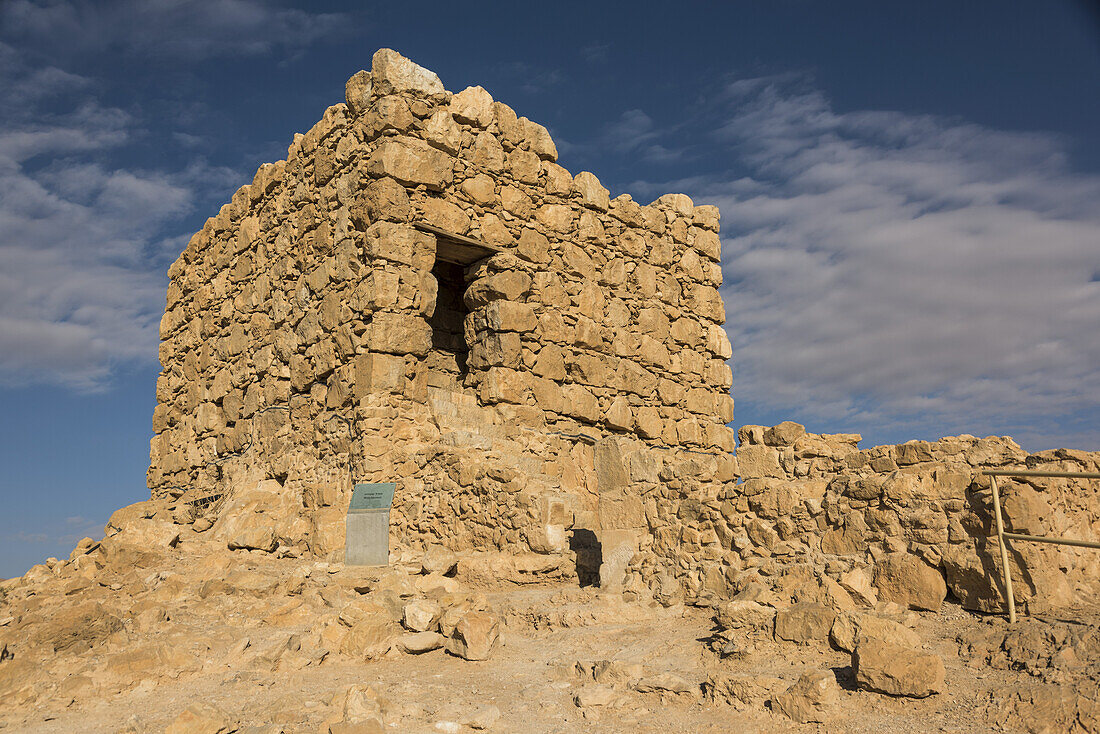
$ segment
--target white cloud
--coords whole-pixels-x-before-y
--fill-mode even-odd
[[[734,345],[735,397],[767,409],[793,411],[832,429],[906,427],[920,433],[991,432],[1015,426],[1039,442],[1047,435],[1084,442],[1100,440],[1095,430],[1066,434],[1060,420],[1100,408],[1100,277],[1100,178],[1072,173],[1061,141],[1050,135],[1006,132],[942,119],[888,112],[836,113],[821,93],[798,89],[791,79],[738,81],[728,89],[731,113],[713,137],[731,153],[740,173],[678,182],[702,200],[717,202],[723,211],[725,295],[730,338]]]
[[[0,8],[0,25],[6,27],[8,34],[30,44],[71,53],[116,49],[144,57],[178,58],[193,61],[214,57],[263,55],[277,49],[293,50],[304,47],[320,39],[347,32],[350,20],[343,14],[312,13],[296,9],[286,9],[255,0],[7,0]]]
[[[0,262],[0,385],[58,383],[82,389],[96,389],[105,385],[115,364],[156,360],[157,329],[164,298],[164,267],[178,250],[179,238],[165,239],[165,228],[179,227],[179,219],[193,209],[199,184],[224,183],[225,172],[197,161],[185,170],[170,172],[112,167],[104,161],[133,139],[138,125],[127,112],[99,104],[94,97],[81,94],[91,83],[72,75],[50,73],[21,63],[8,47],[0,45],[0,56],[11,62],[0,75],[0,97],[7,103],[14,93],[28,103],[0,108]],[[56,80],[54,88],[40,87],[33,98],[28,92],[34,79]]]

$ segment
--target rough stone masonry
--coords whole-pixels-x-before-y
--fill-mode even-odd
[[[543,554],[575,561],[575,573],[616,585],[638,552],[655,552],[674,579],[700,573],[683,567],[672,525],[684,501],[712,502],[737,479],[728,340],[723,329],[718,209],[672,193],[644,207],[625,195],[613,199],[592,173],[565,171],[547,131],[475,86],[452,95],[436,75],[391,50],[382,48],[346,85],[346,102],[331,107],[307,134],[296,135],[285,160],[263,166],[193,238],[169,272],[148,483],[154,498],[174,498],[183,520],[236,536],[236,547],[293,547],[322,556],[342,554],[345,515],[353,482],[398,482],[391,522],[398,543]],[[268,521],[243,533],[240,515],[266,514]]]
[[[1096,472],[1099,454],[1063,450],[1027,455],[1011,439],[962,437],[858,450],[859,435],[816,435],[793,423],[742,427],[736,458],[728,342],[723,327],[718,210],[672,193],[642,207],[626,194],[613,199],[592,173],[565,171],[548,132],[475,86],[452,95],[435,74],[385,48],[346,85],[346,102],[329,108],[308,134],[296,136],[285,161],[264,165],[196,235],[170,270],[148,482],[154,499],[171,503],[174,520],[240,548],[342,558],[348,504],[354,482],[397,482],[391,532],[398,545],[499,552],[521,573],[570,575],[670,603],[725,598],[775,587],[797,601],[938,608],[948,589],[969,609],[1004,609],[986,468],[1020,467]],[[1100,536],[1100,500],[1095,483],[1004,481],[1006,524],[1017,531],[1094,539]],[[1021,602],[1062,605],[1096,592],[1095,556],[1078,550],[1015,544],[1011,557]]]

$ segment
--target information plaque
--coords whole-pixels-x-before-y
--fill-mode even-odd
[[[354,486],[349,510],[376,510],[389,509],[392,505],[396,487],[396,483],[359,483]]]
[[[376,566],[389,565],[389,515],[396,488],[396,483],[359,483],[354,486],[347,516],[346,529],[345,564],[351,566]]]

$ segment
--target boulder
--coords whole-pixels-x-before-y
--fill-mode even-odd
[[[497,642],[499,635],[499,623],[494,616],[486,612],[473,611],[468,613],[458,622],[446,644],[447,651],[454,655],[469,660],[485,660],[489,658]]]
[[[775,609],[753,601],[745,600],[734,600],[721,604],[717,609],[715,617],[719,625],[724,629],[746,629],[759,630],[771,628],[776,617]]]
[[[414,632],[423,632],[435,629],[438,625],[442,612],[440,605],[430,600],[417,599],[406,604],[403,611],[403,623],[406,628]]]
[[[878,591],[879,599],[922,610],[938,611],[946,595],[946,585],[942,575],[916,556],[902,552],[888,554],[876,564],[874,575],[874,585]]]
[[[397,638],[396,643],[397,647],[404,652],[412,654],[418,654],[442,648],[447,640],[439,632],[430,631],[423,631],[403,635]]]
[[[825,640],[828,636],[836,615],[834,611],[822,605],[809,603],[802,603],[777,612],[775,619],[775,638],[801,643],[817,640]]]
[[[877,593],[872,585],[871,577],[867,570],[862,568],[855,568],[840,575],[838,582],[852,597],[855,601],[865,606],[874,607],[878,600]]]
[[[804,673],[797,682],[783,693],[775,697],[772,702],[772,707],[797,722],[823,722],[825,710],[838,701],[840,694],[839,686],[832,670],[815,670]]]
[[[945,674],[943,662],[937,655],[924,653],[897,644],[866,637],[858,643],[852,657],[852,666],[855,673],[857,686],[861,689],[897,696],[923,698],[943,690]]]
[[[899,643],[916,649],[922,642],[916,632],[896,622],[873,614],[843,613],[837,615],[830,632],[830,639],[837,648],[851,653],[861,638],[871,638],[889,642]]]
[[[282,542],[286,545],[292,545],[305,538],[309,533],[309,523],[303,516],[301,501],[293,497],[291,492],[284,491],[282,484],[275,480],[264,480],[259,482],[239,485],[230,490],[229,499],[219,512],[219,517],[209,531],[215,539],[223,541],[229,549],[250,549],[271,552]]]
[[[392,49],[382,48],[373,55],[370,81],[376,94],[383,95],[409,93],[428,97],[445,94],[445,90],[438,76],[433,72],[413,62]]]
[[[457,568],[457,556],[452,552],[442,546],[432,546],[426,552],[422,561],[422,573],[427,574],[438,574],[446,576],[451,574]]]
[[[784,681],[770,676],[746,674],[713,673],[702,685],[708,699],[715,702],[725,702],[740,710],[758,705],[783,686]]]
[[[772,446],[788,446],[792,445],[800,438],[806,434],[805,426],[791,421],[784,421],[777,425],[764,430],[763,435],[763,440],[765,444]]]

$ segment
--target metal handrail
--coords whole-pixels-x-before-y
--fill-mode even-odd
[[[1033,477],[1066,478],[1100,479],[1100,473],[1066,472],[1031,470],[984,470],[982,474],[990,477],[994,503],[996,527],[1000,551],[1010,625],[1016,622],[1016,613],[1006,540],[1014,540],[1100,549],[1100,542],[1029,535],[1004,531],[999,494],[996,477]]]

